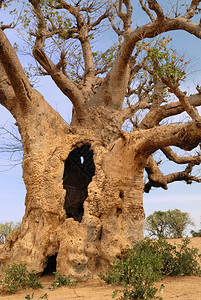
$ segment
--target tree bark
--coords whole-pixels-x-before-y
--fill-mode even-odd
[[[114,256],[119,256],[136,241],[143,238],[143,224],[144,220],[143,199],[143,158],[135,157],[136,150],[126,142],[125,137],[116,138],[116,132],[113,133],[115,141],[106,142],[105,137],[101,138],[98,128],[92,130],[75,126],[70,128],[63,120],[46,102],[38,92],[32,91],[32,98],[27,107],[25,116],[21,114],[21,109],[14,114],[18,122],[24,149],[23,166],[23,177],[27,191],[25,203],[26,209],[20,229],[15,231],[7,238],[5,246],[0,255],[1,262],[5,265],[13,261],[26,263],[29,270],[33,269],[38,273],[42,273],[47,265],[49,257],[57,254],[57,271],[75,278],[84,280],[99,272],[112,263]],[[90,145],[95,166],[95,174],[87,188],[87,197],[84,202],[84,214],[80,222],[68,217],[64,208],[66,191],[63,186],[63,180],[65,161],[72,150],[83,145]],[[99,122],[107,123],[102,118]]]

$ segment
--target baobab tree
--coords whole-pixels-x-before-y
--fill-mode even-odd
[[[183,30],[201,39],[201,25],[196,23],[195,14],[199,12],[199,0],[192,0],[187,7],[182,5],[179,9],[178,0],[169,13],[156,0],[82,1],[46,0],[31,0],[26,2],[17,20],[22,22],[24,29],[18,29],[25,37],[36,63],[34,71],[40,75],[49,75],[73,106],[72,120],[69,126],[30,83],[30,74],[24,71],[15,51],[16,47],[11,45],[6,36],[6,30],[12,30],[13,25],[2,24],[0,32],[0,102],[14,117],[21,136],[23,151],[23,177],[27,192],[25,201],[26,209],[20,229],[10,234],[0,255],[2,266],[12,262],[22,262],[40,274],[51,262],[58,272],[83,280],[90,277],[111,263],[114,256],[119,256],[134,242],[143,238],[144,211],[143,206],[143,193],[150,191],[153,186],[167,189],[169,183],[183,180],[189,183],[201,180],[192,173],[193,167],[200,164],[201,157],[197,148],[201,140],[201,119],[196,108],[201,105],[201,90],[198,85],[196,94],[190,95],[180,89],[180,85],[185,76],[186,62],[173,50],[167,46],[169,38],[162,38],[161,34],[171,31]],[[102,39],[106,34],[105,30],[110,26],[118,38],[118,43],[102,52],[92,50],[93,37],[102,30]],[[160,169],[160,165],[152,155],[157,151],[161,151],[166,158],[178,164],[184,164],[184,171],[164,175]],[[132,22],[136,17],[132,4],[138,4],[144,15],[143,24],[135,27]],[[187,117],[183,123],[171,123],[171,116],[179,116],[184,113]],[[186,151],[197,150],[196,154],[179,156],[175,151],[175,147]],[[2,10],[6,8],[10,1],[0,1]],[[131,125],[127,130],[121,129],[129,120]],[[147,183],[143,181],[144,170],[147,174]]]

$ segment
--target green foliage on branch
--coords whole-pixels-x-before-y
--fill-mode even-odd
[[[161,77],[170,78],[176,80],[182,80],[186,78],[185,73],[188,63],[187,61],[184,61],[184,57],[178,53],[169,45],[172,40],[170,37],[163,37],[156,40],[146,43],[143,39],[143,41],[137,43],[137,46],[140,51],[145,52],[147,64],[148,69],[149,67],[149,72],[153,74],[153,76],[158,76],[160,79]]]
[[[26,266],[21,263],[17,264],[13,263],[9,265],[6,268],[3,273],[2,278],[0,281],[0,285],[1,291],[11,294],[15,293],[19,290],[21,289],[34,288],[36,289],[43,288],[42,284],[38,282],[38,279],[34,271],[28,272]]]
[[[21,222],[19,222],[15,223],[11,221],[12,222],[8,222],[2,223],[0,225],[0,244],[4,244],[5,242],[6,237],[14,230],[19,228],[21,224]]]
[[[137,243],[132,249],[128,250],[122,259],[114,259],[113,266],[106,274],[107,275],[101,274],[99,275],[106,283],[116,285],[122,284],[124,288],[116,290],[114,293],[114,297],[119,293],[124,294],[119,299],[123,300],[130,299],[136,300],[151,299],[163,299],[156,296],[157,289],[154,285],[154,283],[160,280],[163,275],[197,275],[201,276],[201,270],[199,266],[199,261],[201,257],[198,253],[198,249],[189,247],[190,241],[189,239],[183,239],[181,245],[175,246],[171,245],[166,241],[162,239],[157,240],[145,239],[145,240]],[[161,289],[165,287],[162,284]]]
[[[194,225],[194,224],[191,219],[189,214],[185,212],[181,212],[178,208],[173,210],[163,211],[156,211],[152,214],[147,217],[145,221],[145,229],[147,230],[148,234],[150,237],[161,238],[181,238],[184,236],[184,232],[187,228],[190,225]]]

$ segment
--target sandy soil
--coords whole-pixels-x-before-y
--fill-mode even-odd
[[[8,296],[0,296],[0,299],[5,300],[21,300],[25,299],[26,294],[31,296],[34,292],[34,300],[38,300],[40,297],[46,293],[48,294],[48,300],[112,300],[112,293],[115,287],[106,285],[105,283],[98,279],[91,280],[85,283],[80,283],[75,287],[62,287],[53,291],[49,290],[50,284],[54,277],[51,275],[45,275],[40,280],[46,288],[42,290],[31,290],[21,291],[14,295]],[[173,277],[169,277],[165,276],[162,281],[156,284],[158,288],[162,283],[165,285],[165,289],[159,292],[158,291],[158,296],[163,297],[163,300],[201,300],[201,277],[191,276],[181,277],[183,276]],[[191,238],[191,245],[199,249],[201,254],[201,238]],[[179,243],[179,240],[167,240],[172,243]]]

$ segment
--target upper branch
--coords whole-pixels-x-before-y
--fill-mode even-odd
[[[51,34],[47,31],[43,15],[38,2],[32,1],[30,0],[36,11],[39,19],[38,26],[39,32],[36,36],[35,45],[34,44],[33,54],[35,58],[40,64],[49,74],[60,89],[71,101],[76,111],[78,119],[82,118],[84,114],[84,103],[85,99],[82,93],[68,77],[64,75],[64,73],[60,70],[58,66],[56,66],[46,54],[44,50],[44,45],[46,38]]]
[[[85,78],[88,79],[91,77],[95,78],[94,77],[95,72],[94,69],[93,57],[91,47],[89,40],[89,29],[79,8],[80,7],[75,7],[67,3],[63,0],[58,0],[58,3],[61,5],[57,7],[59,8],[63,7],[62,8],[67,10],[76,18],[78,29],[80,42],[82,47],[83,55],[85,66]],[[98,24],[105,18],[107,14],[105,13],[106,14],[100,17],[93,26],[97,26],[95,25]]]
[[[199,0],[192,0],[192,1],[190,5],[190,6],[187,11],[183,16],[183,18],[187,19],[191,19],[194,15],[195,14],[195,10],[197,9],[199,4],[200,4],[201,1]]]
[[[63,93],[69,98],[73,105],[76,111],[77,115],[78,118],[82,118],[84,114],[84,101],[85,101],[84,97],[82,93],[75,85],[72,81],[67,78],[59,68],[55,65],[53,63],[45,53],[43,48],[40,42],[40,39],[37,39],[35,45],[33,52],[33,54],[36,59],[40,64],[50,75],[54,81]]]
[[[155,19],[152,13],[151,12],[143,2],[143,0],[139,0],[140,4],[142,8],[146,13],[149,17],[152,22],[155,20]]]
[[[31,96],[32,88],[28,79],[20,63],[14,50],[3,31],[0,28],[0,61],[3,66],[15,93],[19,102],[22,107],[26,106],[27,101],[29,101]]]
[[[171,80],[168,80],[162,77],[162,81],[169,87],[171,92],[172,92],[176,95],[183,106],[185,110],[189,115],[192,119],[199,119],[200,117],[200,116],[197,110],[194,106],[190,104],[188,100],[187,101],[186,93],[181,91],[178,87],[178,85],[172,83]]]
[[[131,0],[119,0],[119,6],[117,10],[117,13],[118,15],[122,20],[124,24],[124,32],[126,32],[129,28],[130,30],[130,28],[132,21],[132,7],[130,1]],[[122,7],[124,3],[125,7],[126,5],[126,13],[124,12]]]
[[[148,4],[150,9],[154,11],[155,11],[155,12],[157,16],[158,21],[161,22],[164,18],[164,14],[162,9],[159,4],[158,4],[156,0],[148,0]]]

